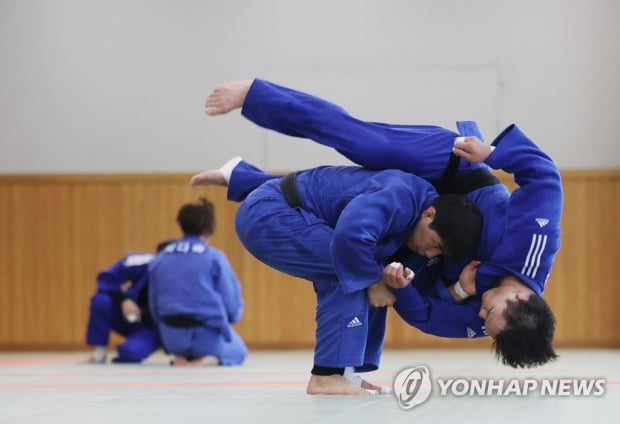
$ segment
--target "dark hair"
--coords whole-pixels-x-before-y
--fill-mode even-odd
[[[503,314],[507,324],[505,328],[496,335],[492,346],[498,359],[500,359],[504,365],[508,365],[514,368],[529,368],[541,365],[554,360],[558,357],[553,348],[552,343],[555,327],[555,317],[547,302],[540,295],[532,294],[527,301],[507,301],[507,307]]]
[[[429,227],[437,232],[443,243],[444,255],[459,258],[472,251],[479,240],[482,228],[482,216],[476,205],[468,199],[463,196],[455,194],[445,194],[437,197],[432,204],[436,212],[433,220]]]
[[[215,230],[215,224],[214,205],[204,197],[198,198],[198,203],[192,203],[183,205],[180,209],[177,216],[177,221],[185,235],[190,235],[203,236],[207,237],[212,235]]]

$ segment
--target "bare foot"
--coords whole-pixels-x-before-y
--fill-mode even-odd
[[[312,375],[307,386],[307,393],[310,394],[345,395],[368,395],[372,393],[365,389],[357,387],[340,375],[334,374],[335,375],[325,376]]]
[[[220,170],[207,170],[193,176],[190,180],[190,186],[207,185],[212,185],[227,186],[227,182],[224,176]]]
[[[242,106],[253,80],[242,80],[240,81],[236,81],[224,83],[216,87],[208,97],[205,105],[207,115],[219,115],[227,113]]]
[[[223,166],[216,170],[208,170],[193,176],[190,180],[190,185],[194,186],[199,185],[213,185],[228,186],[232,173],[236,166],[242,161],[242,157],[236,156],[227,161]]]
[[[179,357],[175,357],[170,361],[170,365],[177,366],[187,366],[189,363],[189,361],[184,358]]]
[[[174,357],[172,361],[171,360],[171,365],[175,366],[188,367],[206,366],[210,366],[221,365],[218,357],[214,356],[206,356],[193,360],[188,360],[184,358],[178,357]]]
[[[220,361],[218,357],[210,355],[209,355],[190,361],[189,362],[190,366],[216,366],[220,365]]]

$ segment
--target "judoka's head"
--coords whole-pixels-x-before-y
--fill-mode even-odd
[[[460,257],[473,250],[479,239],[482,227],[482,216],[477,208],[471,201],[460,195],[449,194],[437,197],[430,207],[423,212],[417,222],[407,244],[410,249],[419,254],[429,258],[440,255]]]
[[[204,197],[200,197],[197,203],[184,204],[180,209],[177,216],[177,221],[185,235],[193,235],[207,238],[211,236],[215,229],[215,222],[214,205]]]
[[[479,316],[485,320],[485,327],[488,334],[494,338],[493,349],[504,365],[527,368],[542,365],[557,358],[557,354],[553,350],[552,343],[555,327],[555,317],[546,301],[514,276],[503,277],[499,285],[483,293]]]

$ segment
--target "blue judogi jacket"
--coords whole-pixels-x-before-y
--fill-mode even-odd
[[[495,285],[497,279],[509,274],[517,277],[540,295],[543,291],[551,270],[556,255],[560,247],[560,225],[563,203],[563,191],[561,177],[557,168],[551,159],[514,124],[506,128],[491,144],[496,147],[485,162],[495,169],[501,169],[514,175],[515,181],[519,187],[512,192],[506,212],[505,223],[499,244],[489,260],[480,265],[476,274],[476,293],[481,293]]]
[[[333,167],[320,167],[298,172],[296,180],[298,190],[307,212],[317,217],[334,229],[330,250],[334,269],[344,292],[349,293],[367,288],[381,280],[385,262],[391,255],[406,243],[422,212],[427,209],[438,195],[431,184],[420,178],[397,170],[373,171],[358,167],[335,166]]]
[[[493,169],[501,169],[515,175],[515,181],[519,186],[511,195],[506,211],[505,225],[500,234],[500,242],[488,261],[479,266],[476,275],[476,292],[481,293],[495,286],[498,279],[507,275],[515,275],[540,295],[543,291],[560,244],[560,223],[563,201],[561,178],[557,169],[550,158],[543,152],[515,125],[511,125],[494,140],[495,149],[486,161]],[[395,291],[398,301],[393,307],[405,321],[427,333],[447,337],[478,337],[486,334],[483,320],[477,316],[480,306],[480,296],[471,297],[462,303],[455,302],[443,285],[437,283],[431,291],[417,290],[417,285],[424,285],[425,278],[433,279],[433,273],[424,265],[418,268],[421,274],[416,276],[412,285]]]
[[[157,323],[162,322],[162,317],[175,316],[187,316],[208,326],[227,332],[228,324],[238,322],[242,316],[244,303],[241,294],[240,284],[228,260],[223,252],[205,243],[200,237],[188,235],[170,244],[156,256],[149,267],[150,279],[149,302],[152,313]]]

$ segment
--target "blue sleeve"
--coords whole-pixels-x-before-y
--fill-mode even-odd
[[[214,288],[220,295],[225,308],[230,323],[235,323],[241,320],[243,314],[244,302],[241,293],[241,286],[232,267],[224,253],[218,250],[211,248],[216,253],[213,269],[213,274]]]
[[[496,148],[487,159],[487,164],[495,169],[500,169],[512,174],[518,187],[511,194],[507,210],[506,223],[499,246],[488,262],[481,265],[476,274],[476,293],[481,293],[495,285],[498,278],[510,274],[515,275],[541,295],[552,267],[554,258],[560,246],[560,224],[563,202],[563,195],[561,177],[554,162],[515,125],[511,125],[492,143]]]
[[[458,338],[475,338],[487,335],[484,326],[484,321],[478,315],[480,304],[476,297],[463,303],[459,303],[430,297],[424,297],[410,284],[404,288],[393,290],[397,300],[394,305],[394,309],[404,321],[425,333],[441,337]]]
[[[409,190],[402,189],[403,186],[390,185],[369,193],[359,195],[349,202],[342,212],[335,226],[330,251],[335,270],[344,292],[349,293],[367,288],[381,280],[383,269],[385,265],[379,258],[378,251],[382,242],[389,242],[388,238],[406,233],[403,243],[423,209]],[[393,252],[402,246],[394,245]]]

